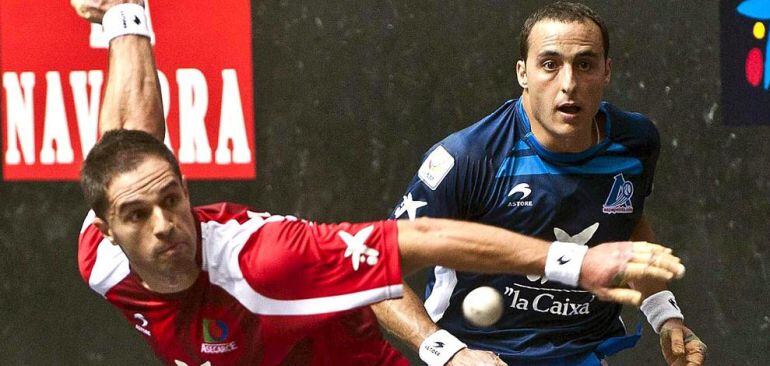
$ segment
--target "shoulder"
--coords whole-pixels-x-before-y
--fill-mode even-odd
[[[273,215],[267,212],[257,212],[244,205],[226,202],[194,207],[194,214],[200,225],[200,235],[204,261],[203,266],[205,270],[211,270],[210,267],[220,265],[229,261],[230,256],[234,253],[240,253],[244,247],[250,247],[249,243],[260,241],[270,233],[291,231],[295,222],[300,226],[305,225],[306,221],[300,221],[294,216]]]
[[[629,137],[655,139],[659,139],[659,134],[657,128],[647,115],[637,112],[625,111],[607,102],[603,102],[602,106],[608,114],[612,122],[613,135]]]
[[[516,132],[515,123],[515,110],[516,100],[508,100],[490,114],[464,129],[454,132],[433,146],[428,152],[428,155],[440,147],[457,159],[465,158],[476,160],[497,155],[503,151],[507,152],[507,147],[514,140]]]
[[[103,296],[111,289],[129,275],[130,271],[128,259],[119,247],[106,238],[94,224],[95,215],[94,211],[89,211],[82,226],[78,242],[78,267],[82,278],[93,290]]]
[[[300,220],[285,220],[280,222],[265,222],[261,229],[249,239],[238,237],[233,242],[241,242],[240,247],[231,247],[209,263],[209,274],[211,282],[225,288],[234,288],[235,296],[253,313],[280,315],[302,315],[345,310],[400,295],[401,278],[399,257],[397,247],[397,230],[395,221],[384,221],[365,223],[318,224]]]
[[[607,113],[612,123],[611,128],[612,139],[624,145],[631,147],[638,147],[647,150],[655,150],[659,149],[660,143],[660,136],[657,128],[650,118],[641,113],[635,112],[625,111],[607,102],[603,102],[602,107]]]
[[[93,223],[96,214],[92,211],[89,211],[85,218],[79,235],[78,244],[78,264],[80,273],[84,281],[88,282],[91,272],[96,261],[98,247],[104,238],[102,234]]]
[[[201,206],[197,206],[192,209],[196,217],[201,223],[210,222],[225,223],[232,220],[243,222],[249,219],[249,212],[255,213],[247,206],[228,202],[220,202]]]
[[[265,225],[271,223],[284,223],[298,221],[296,217],[288,215],[274,215],[268,212],[261,212],[254,210],[248,206],[240,204],[227,202],[222,202],[201,206],[197,206],[193,208],[194,217],[199,222],[201,230],[201,238],[204,245],[209,245],[217,241],[230,240],[227,238],[239,235],[253,233],[260,229]]]

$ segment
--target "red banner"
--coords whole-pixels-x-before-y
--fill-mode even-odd
[[[97,139],[97,121],[105,83],[108,52],[100,25],[89,24],[77,16],[66,1],[34,0],[1,0],[0,5],[0,72],[3,76],[0,121],[2,128],[2,179],[9,181],[42,181],[77,180],[81,163]],[[250,2],[246,0],[190,0],[182,2],[149,1],[148,7],[167,123],[166,143],[177,156],[185,175],[190,179],[253,179],[255,173]]]

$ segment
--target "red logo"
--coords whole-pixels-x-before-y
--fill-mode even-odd
[[[77,180],[83,158],[97,140],[97,122],[106,79],[107,51],[101,26],[88,24],[77,16],[66,1],[31,0],[3,0],[0,5],[0,72],[2,79],[0,118],[2,133],[2,171],[4,180]],[[174,3],[159,1],[146,1],[151,24],[167,122],[166,143],[177,156],[185,175],[191,179],[253,179],[255,171],[250,3],[245,0],[208,1],[190,0],[181,7]],[[31,13],[46,15],[31,17],[19,15]]]

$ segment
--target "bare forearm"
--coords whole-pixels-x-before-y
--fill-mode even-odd
[[[388,300],[372,305],[371,307],[376,315],[379,322],[386,330],[402,341],[409,345],[413,350],[417,351],[422,341],[440,328],[430,319],[417,295],[413,292],[409,286],[404,285],[404,289],[403,298],[394,300]]]
[[[103,105],[100,116],[100,133],[115,129],[134,129],[146,131],[162,141],[165,135],[165,126],[161,96],[156,67],[151,45],[149,39],[141,36],[129,35],[113,39],[110,44],[109,69],[108,78]]]
[[[442,219],[422,218],[414,221],[398,220],[399,240],[403,271],[407,273],[426,266],[435,264],[459,270],[483,273],[500,273],[543,274],[549,247],[548,242],[518,234],[503,229],[481,224]]]

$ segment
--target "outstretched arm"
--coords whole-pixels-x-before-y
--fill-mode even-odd
[[[653,280],[667,282],[684,275],[684,267],[678,258],[670,254],[671,250],[660,245],[643,242],[618,242],[601,244],[591,248],[579,255],[569,250],[561,252],[555,259],[552,254],[562,250],[558,245],[503,229],[481,224],[443,219],[421,218],[413,221],[398,220],[398,240],[402,261],[402,267],[405,274],[429,265],[440,265],[462,271],[486,273],[544,274],[552,280],[563,282],[560,278],[574,278],[577,285],[593,293],[602,300],[638,305],[642,297],[639,291],[622,287],[630,281]],[[559,266],[573,268],[573,272],[564,274]],[[581,247],[573,244],[574,248]]]
[[[500,272],[526,274],[542,274],[546,272],[546,264],[551,256],[552,243],[518,234],[499,228],[481,224],[440,219],[421,218],[414,221],[398,221],[399,245],[404,273],[431,264],[436,264],[456,269],[477,272]],[[642,295],[639,291],[620,287],[627,281],[635,279],[652,279],[664,283],[683,274],[684,268],[667,248],[647,243],[619,242],[603,244],[588,250],[576,270],[579,271],[578,283],[584,288],[597,294],[601,299],[635,305],[639,305]],[[385,301],[372,306],[379,322],[390,332],[414,349],[419,350],[424,362],[423,353],[430,360],[429,364],[458,366],[465,365],[504,365],[503,361],[491,352],[468,349],[458,340],[440,329],[429,317],[416,295],[405,286],[403,299]],[[453,345],[433,352],[422,352],[424,348],[430,347],[431,339]]]
[[[114,38],[110,41],[108,78],[99,121],[100,134],[113,129],[134,129],[146,131],[163,142],[165,134],[165,125],[160,88],[152,47],[149,38],[141,35],[123,35]],[[90,22],[101,23],[106,12],[113,7],[120,4],[131,4],[144,5],[142,0],[71,0],[71,4],[79,15]]]

